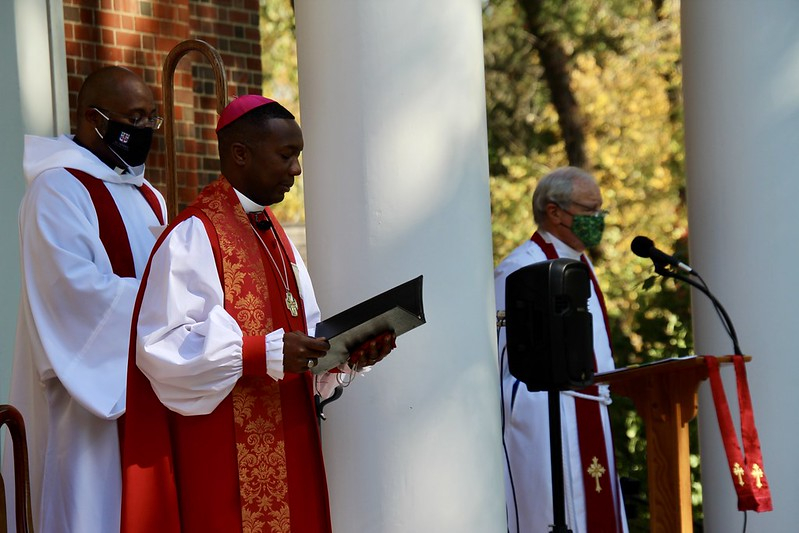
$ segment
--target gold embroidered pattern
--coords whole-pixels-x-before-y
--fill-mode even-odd
[[[287,502],[288,490],[284,442],[275,440],[275,423],[281,421],[262,416],[265,413],[280,412],[279,395],[269,393],[273,387],[264,387],[264,380],[260,378],[243,378],[234,391],[234,409],[236,404],[249,404],[241,411],[249,414],[242,418],[245,441],[237,444],[241,489],[243,532],[257,532],[264,531],[290,533],[290,516]]]
[[[290,533],[290,515],[288,503],[288,481],[279,384],[266,377],[242,377],[233,390],[233,405],[236,434],[243,532],[267,531],[282,533]],[[236,319],[245,335],[263,335],[274,328],[268,297],[268,284],[259,249],[248,220],[228,182],[221,179],[204,189],[205,202],[196,205],[206,213],[216,228],[222,261],[226,310]]]
[[[266,322],[266,315],[261,304],[260,298],[252,293],[248,293],[241,297],[237,303],[238,311],[235,318],[244,330],[250,330],[254,324],[262,324]]]

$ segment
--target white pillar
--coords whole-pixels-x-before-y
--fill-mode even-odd
[[[69,125],[64,34],[63,5],[61,0],[0,0],[0,73],[0,99],[3,103],[3,119],[0,123],[0,166],[3,170],[0,200],[0,317],[0,404],[7,400],[13,355],[20,281],[18,243],[17,210],[25,189],[25,181],[22,170],[23,137],[25,133],[49,136],[68,132]]]
[[[799,522],[799,428],[799,397],[795,392],[799,361],[797,350],[799,284],[796,277],[799,249],[799,70],[799,3],[792,0],[694,0],[682,2],[683,50],[688,196],[691,261],[728,311],[737,330],[742,351],[754,357],[747,367],[755,414],[774,503],[773,513],[748,513],[748,531],[795,531]],[[703,385],[700,394],[700,433],[706,533],[724,533],[741,530],[744,516],[736,511],[736,499],[719,432],[708,384]],[[697,353],[728,354],[733,348],[706,298],[695,291],[693,308]],[[723,371],[731,410],[738,411],[732,368]]]
[[[334,528],[337,532],[378,531],[382,533],[433,532],[485,533],[506,531],[493,302],[487,150],[480,0],[329,0],[324,2],[296,1],[301,120],[305,137],[304,167],[306,219],[309,266],[325,317],[422,273],[427,324],[399,338],[397,350],[367,376],[356,380],[340,400],[329,406],[323,434]]]

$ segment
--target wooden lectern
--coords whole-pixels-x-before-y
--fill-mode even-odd
[[[671,359],[599,373],[594,376],[594,382],[611,385],[611,392],[631,398],[646,427],[648,481],[649,489],[650,529],[651,533],[689,533],[693,532],[690,476],[689,423],[698,413],[698,385],[709,376],[703,359],[710,356],[692,356]],[[731,356],[717,357],[721,364],[732,362]],[[746,356],[744,361],[749,361],[752,357]]]

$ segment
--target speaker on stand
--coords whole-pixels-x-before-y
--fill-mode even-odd
[[[548,396],[554,527],[552,531],[556,533],[572,533],[566,524],[565,511],[560,407],[560,391],[584,388],[593,384],[593,331],[592,318],[587,306],[591,291],[590,267],[580,261],[560,258],[533,264],[515,271],[507,277],[505,290],[506,298],[505,321],[509,370],[511,374],[525,384],[529,391],[548,391]]]

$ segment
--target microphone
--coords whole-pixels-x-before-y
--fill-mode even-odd
[[[710,299],[717,313],[722,320],[722,324],[732,341],[734,354],[741,354],[736,331],[729,316],[723,306],[711,292],[701,276],[689,266],[681,262],[673,256],[659,250],[654,245],[652,240],[643,236],[636,236],[631,243],[631,249],[635,255],[645,258],[651,258],[655,265],[655,271],[660,275],[682,281],[698,289]],[[663,268],[663,264],[669,264],[685,271],[696,277],[699,282],[673,271]]]
[[[248,217],[253,225],[255,225],[259,230],[264,231],[269,230],[272,226],[271,221],[265,212],[266,211],[255,212],[247,213]]]
[[[643,258],[650,258],[654,262],[656,267],[660,265],[667,264],[671,265],[689,273],[693,273],[693,269],[673,256],[666,253],[656,248],[652,240],[643,236],[636,236],[631,243],[631,249],[634,254]]]

